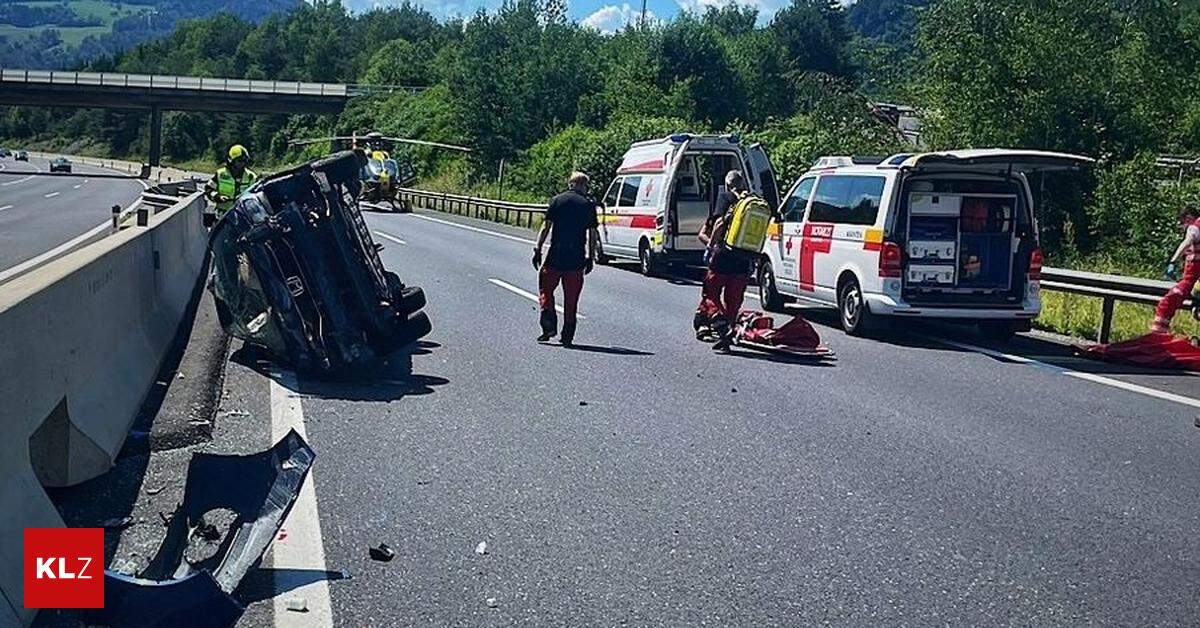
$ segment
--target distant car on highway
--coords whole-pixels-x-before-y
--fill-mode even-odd
[[[59,172],[72,173],[72,164],[66,157],[58,157],[52,160],[51,160],[49,169],[50,173]]]
[[[28,161],[29,157],[28,152],[24,150],[18,150],[14,155],[14,159],[17,161]]]
[[[9,149],[5,148],[0,148],[0,157],[7,157],[11,155],[11,151]]]

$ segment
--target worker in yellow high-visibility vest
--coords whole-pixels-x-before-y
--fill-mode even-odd
[[[258,179],[258,175],[248,167],[250,163],[250,154],[244,146],[237,144],[229,149],[225,165],[217,170],[213,177],[206,185],[205,192],[208,199],[215,204],[217,218],[221,217],[232,208],[235,200]]]

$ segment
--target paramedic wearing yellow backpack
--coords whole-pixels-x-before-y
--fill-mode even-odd
[[[763,200],[749,194],[744,176],[739,170],[728,171],[725,178],[726,190],[718,196],[716,207],[698,237],[708,248],[706,253],[707,271],[703,280],[701,299],[694,320],[697,338],[701,339],[713,333],[718,337],[713,350],[727,351],[733,340],[733,326],[740,312],[753,263],[759,254],[770,218],[770,211]]]

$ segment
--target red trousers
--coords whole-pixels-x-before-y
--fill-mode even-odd
[[[1193,287],[1200,278],[1200,255],[1185,263],[1182,279],[1159,301],[1156,309],[1155,319],[1151,329],[1157,332],[1169,331],[1171,321],[1177,311],[1191,293]]]
[[[539,298],[541,327],[544,332],[552,334],[557,333],[557,316],[554,293],[561,281],[563,286],[564,300],[563,307],[564,313],[563,336],[568,339],[573,338],[576,325],[577,305],[584,285],[584,271],[557,271],[544,265],[539,272]]]
[[[724,317],[725,321],[729,324],[736,322],[744,300],[744,295],[748,282],[748,275],[744,273],[732,274],[721,274],[708,270],[703,278],[701,300],[697,310],[698,318],[702,317],[711,321],[719,315]]]

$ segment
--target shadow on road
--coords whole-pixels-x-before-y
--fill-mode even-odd
[[[431,354],[431,349],[441,347],[437,342],[420,341],[388,355],[368,372],[360,372],[337,379],[317,379],[310,376],[298,376],[298,393],[303,396],[350,401],[389,401],[398,400],[406,396],[432,394],[435,387],[447,384],[450,380],[440,377],[413,373],[412,356]],[[245,344],[231,355],[231,360],[249,368],[270,379],[279,382],[280,367],[261,350],[252,345]]]
[[[244,606],[273,598],[280,594],[288,592],[319,581],[334,581],[350,579],[349,575],[342,571],[331,570],[275,568],[261,567],[248,573],[234,592],[234,597]]]
[[[652,352],[644,351],[639,350],[613,346],[602,346],[582,344],[573,344],[570,346],[559,346],[566,350],[605,354],[625,356],[651,356],[656,355]]]

